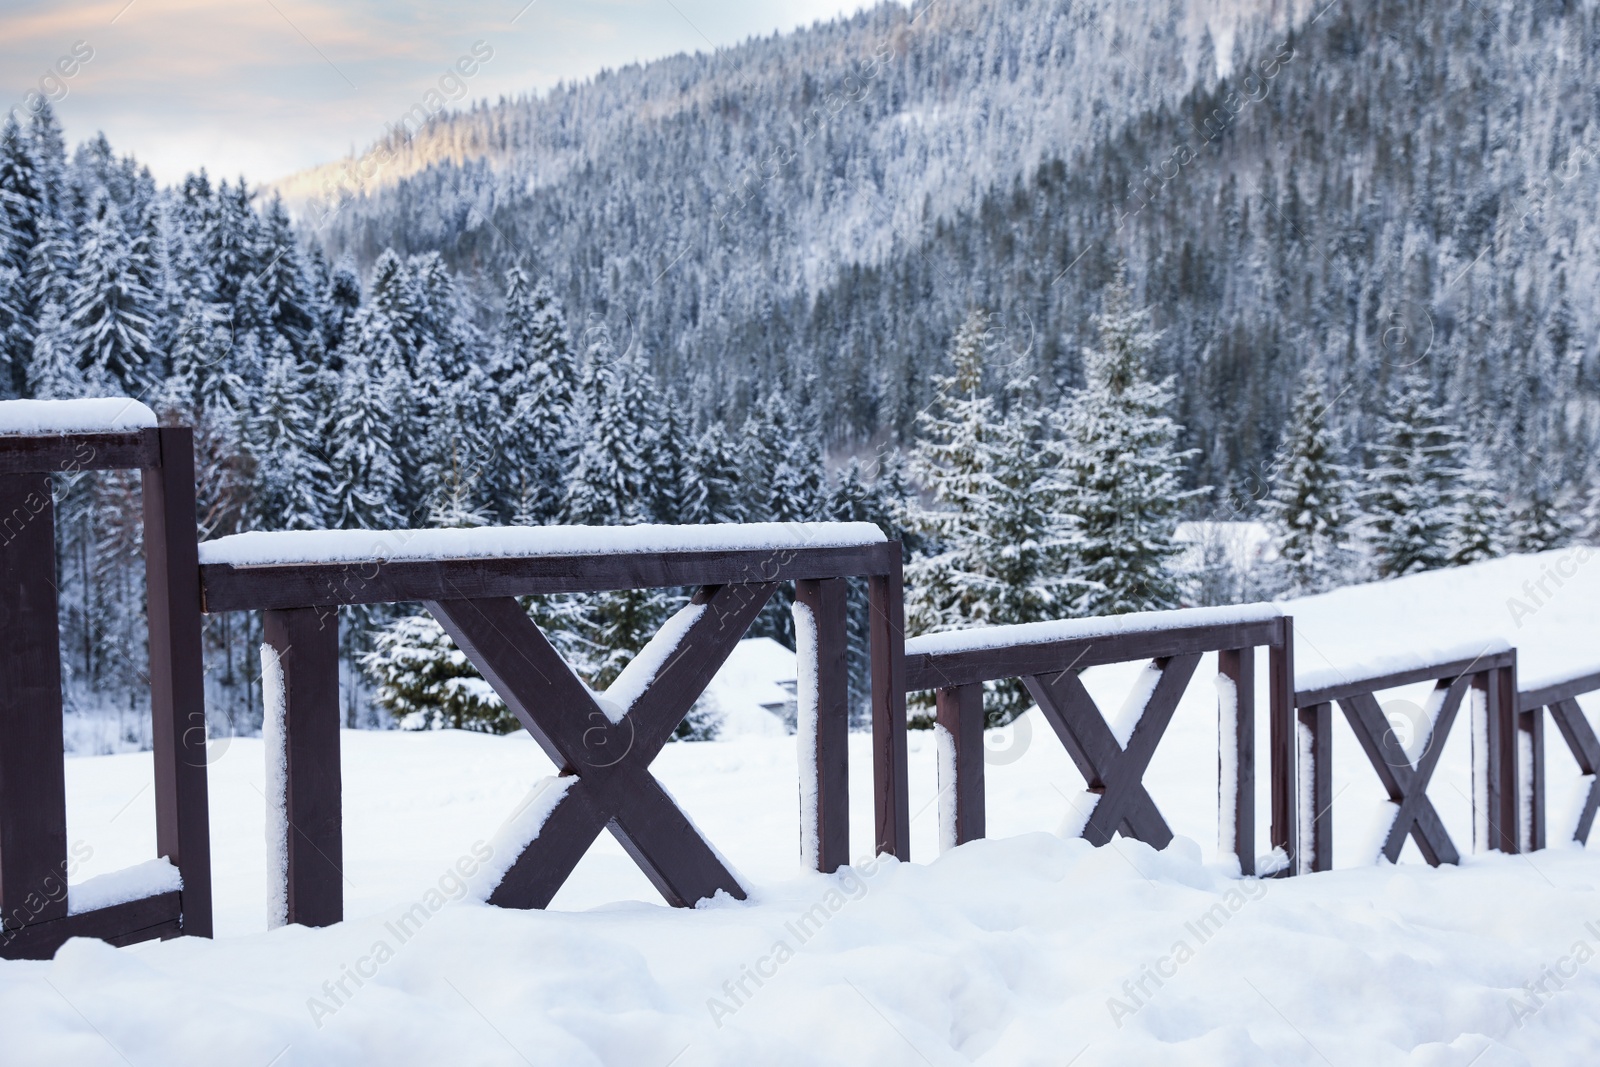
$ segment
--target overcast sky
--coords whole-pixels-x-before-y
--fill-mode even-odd
[[[331,0],[0,0],[0,91],[8,110],[42,87],[53,96],[71,145],[104,130],[118,154],[134,153],[165,184],[203,165],[216,177],[246,176],[255,182],[273,179],[368,145],[481,41],[492,54],[465,83],[464,102],[541,89],[638,60],[721,46],[860,9],[862,0],[488,0]]]

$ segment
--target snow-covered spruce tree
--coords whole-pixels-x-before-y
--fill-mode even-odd
[[[1560,491],[1553,476],[1544,470],[1533,476],[1526,496],[1513,511],[1510,518],[1508,536],[1511,548],[1516,552],[1534,553],[1562,547],[1570,543],[1579,521],[1569,495]]]
[[[495,398],[487,376],[476,367],[469,367],[460,379],[435,382],[428,421],[428,433],[422,445],[427,457],[421,472],[428,526],[472,527],[492,524],[493,518],[487,486],[493,460],[489,438],[494,420],[491,406]]]
[[[1448,542],[1447,563],[1454,567],[1499,557],[1504,552],[1506,528],[1506,506],[1498,485],[1498,477],[1485,449],[1480,446],[1469,449],[1459,484],[1453,527]]]
[[[582,406],[574,427],[581,436],[575,467],[570,476],[567,504],[569,522],[594,525],[630,525],[649,521],[656,490],[654,479],[658,441],[653,379],[637,354],[618,358],[604,339],[588,352],[580,393]],[[678,600],[657,589],[607,592],[586,599],[580,635],[586,650],[577,666],[595,688],[607,687],[675,609]]]
[[[261,391],[247,423],[246,446],[254,465],[252,514],[255,525],[268,530],[321,529],[327,525],[330,471],[321,455],[320,422],[312,406],[312,376],[302,369],[285,339],[279,338],[267,360]]]
[[[565,495],[565,477],[573,457],[570,453],[578,386],[576,361],[563,310],[546,281],[531,287],[520,267],[506,272],[506,311],[500,342],[489,371],[498,395],[500,418],[491,430],[493,454],[499,459],[491,472],[493,497],[502,517],[527,525],[549,524],[561,520]]]
[[[1174,539],[1178,518],[1187,501],[1208,489],[1182,490],[1184,462],[1193,453],[1177,450],[1179,427],[1169,414],[1175,401],[1171,379],[1157,383],[1148,379],[1148,365],[1160,335],[1151,328],[1149,309],[1135,309],[1125,276],[1120,275],[1107,290],[1103,312],[1095,318],[1100,344],[1082,352],[1086,385],[1067,400],[1061,424],[1068,496],[1066,507],[1079,518],[1079,544],[1073,548],[1071,573],[1087,585],[1073,606],[1078,615],[1102,615],[1179,606],[1181,589],[1171,564],[1179,549]]]
[[[720,422],[713,421],[695,442],[688,457],[683,494],[682,521],[691,524],[734,522],[743,521],[745,513],[744,498],[739,478],[739,463],[725,429]]]
[[[79,230],[79,256],[73,279],[68,317],[72,347],[78,363],[92,379],[102,377],[119,389],[138,393],[147,373],[146,369],[158,356],[152,337],[157,300],[146,281],[152,270],[148,249],[128,236],[117,205],[100,189],[91,204],[87,218]]]
[[[928,554],[913,560],[906,568],[908,626],[912,632],[944,631],[981,625],[1033,622],[1066,614],[1084,593],[1083,584],[1068,576],[1069,561],[1085,548],[1069,506],[1060,442],[1049,432],[1049,419],[1031,397],[1031,380],[1006,382],[1005,404],[983,392],[985,316],[973,312],[957,331],[952,348],[953,374],[936,376],[937,401],[921,418],[911,461],[913,473],[932,498],[931,505],[911,504],[907,522],[932,546]],[[1029,705],[1020,685],[1001,685],[986,691],[986,712],[992,722],[1008,721]]]
[[[1378,441],[1372,446],[1373,464],[1366,473],[1367,486],[1361,500],[1377,577],[1388,578],[1442,567],[1448,563],[1449,542],[1457,509],[1457,494],[1461,468],[1461,435],[1442,406],[1435,403],[1430,381],[1414,368],[1403,375],[1392,390],[1380,421]]]
[[[1348,468],[1340,462],[1342,448],[1338,433],[1331,424],[1320,374],[1308,369],[1293,407],[1287,436],[1275,461],[1270,496],[1266,503],[1287,583],[1287,593],[1299,595],[1321,592],[1349,579],[1351,566],[1350,533],[1356,516],[1354,483]]]
[[[520,728],[518,721],[431,615],[419,614],[399,618],[376,634],[373,649],[360,657],[360,666],[374,685],[374,700],[395,719],[402,730],[452,729],[504,734]]]
[[[348,345],[332,419],[334,451],[331,462],[332,488],[329,515],[331,524],[339,528],[387,529],[404,524],[397,505],[401,484],[401,476],[389,414],[399,391],[399,370],[373,366],[368,356],[353,345]]]

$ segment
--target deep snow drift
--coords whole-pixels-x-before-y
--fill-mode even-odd
[[[1398,867],[1370,862],[1383,794],[1348,730],[1335,734],[1336,872],[1285,881],[1240,880],[1216,860],[1216,694],[1211,661],[1201,665],[1146,780],[1179,839],[1162,854],[1127,840],[1099,850],[1051,832],[1077,820],[1083,782],[1037,712],[991,737],[988,839],[937,857],[936,749],[929,734],[911,738],[912,864],[866,861],[829,879],[800,870],[796,742],[767,732],[667,747],[652,768],[754,891],[751,902],[711,901],[693,912],[667,910],[614,841],[603,836],[548,913],[511,913],[471,902],[486,870],[504,862],[485,845],[551,767],[528,737],[345,732],[346,923],[330,930],[266,929],[265,758],[259,739],[223,741],[210,778],[218,938],[115,949],[77,940],[47,963],[0,962],[0,1063],[151,1064],[517,1063],[566,1064],[1279,1063],[1493,1065],[1579,1062],[1600,1040],[1600,858],[1566,844],[1531,856],[1469,856],[1461,869],[1427,869],[1410,846]],[[1521,648],[1525,679],[1600,667],[1600,566],[1554,552],[1292,602],[1302,673],[1332,670],[1354,677],[1379,658],[1510,641]],[[149,754],[72,759],[67,766],[75,882],[135,864],[154,854]],[[1459,848],[1471,851],[1469,742],[1459,720],[1429,792]],[[1551,837],[1562,838],[1583,782],[1555,731],[1549,731]],[[853,735],[851,752],[852,850],[864,858],[870,838],[870,737]],[[1114,717],[1140,666],[1086,671],[1089,691]],[[1264,774],[1257,849],[1266,847]]]

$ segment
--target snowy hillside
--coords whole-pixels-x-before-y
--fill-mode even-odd
[[[467,901],[458,871],[479,866],[497,825],[551,767],[526,735],[344,733],[346,922],[332,929],[266,931],[261,743],[236,738],[210,768],[218,940],[148,944],[125,950],[74,941],[51,963],[0,962],[0,1063],[329,1064],[356,1062],[598,1064],[1237,1064],[1310,1062],[1433,1065],[1572,1063],[1575,1050],[1600,1044],[1600,971],[1576,965],[1600,947],[1593,897],[1600,859],[1565,844],[1534,855],[1469,857],[1461,869],[1427,869],[1409,848],[1399,867],[1370,864],[1369,834],[1383,793],[1349,733],[1335,735],[1336,872],[1287,881],[1238,880],[1215,861],[1216,701],[1203,664],[1146,779],[1179,838],[1162,854],[1125,840],[1101,850],[1050,833],[1070,818],[1083,781],[1036,713],[990,737],[989,839],[936,858],[937,789],[931,736],[911,738],[912,863],[870,862],[870,737],[851,736],[854,867],[828,879],[799,869],[794,739],[770,735],[667,746],[653,769],[754,890],[750,903],[712,902],[693,912],[667,910],[615,842],[603,836],[547,913],[504,912]],[[1581,549],[1510,559],[1293,601],[1302,678],[1335,669],[1357,677],[1380,660],[1510,640],[1521,648],[1526,678],[1600,667],[1600,570]],[[154,850],[148,753],[69,761],[69,834],[80,880],[143,861]],[[1451,737],[1430,793],[1454,839],[1470,842],[1470,761],[1461,730]],[[1552,835],[1558,839],[1580,779],[1553,730],[1549,744]],[[1115,708],[1138,665],[1088,670],[1084,680],[1103,707]],[[178,1027],[156,1022],[185,1004]]]

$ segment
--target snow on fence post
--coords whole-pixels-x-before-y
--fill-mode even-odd
[[[843,578],[797,580],[794,608],[797,660],[797,728],[800,768],[802,856],[809,867],[829,874],[849,863],[848,788],[848,737],[849,703],[847,657],[847,586]]]
[[[1498,664],[1472,675],[1473,706],[1474,836],[1475,851],[1498,851],[1514,853],[1522,850],[1519,772],[1520,733],[1517,710],[1516,657],[1514,649]]]
[[[984,732],[986,719],[983,703],[984,685],[979,683],[942,688],[936,691],[936,731],[939,749],[939,802],[941,849],[945,850],[986,836],[986,814],[984,784]]]
[[[342,788],[340,763],[337,613],[307,607],[263,612],[264,738],[268,773],[269,921],[326,927],[342,920]],[[282,866],[273,871],[271,858],[280,857]]]

